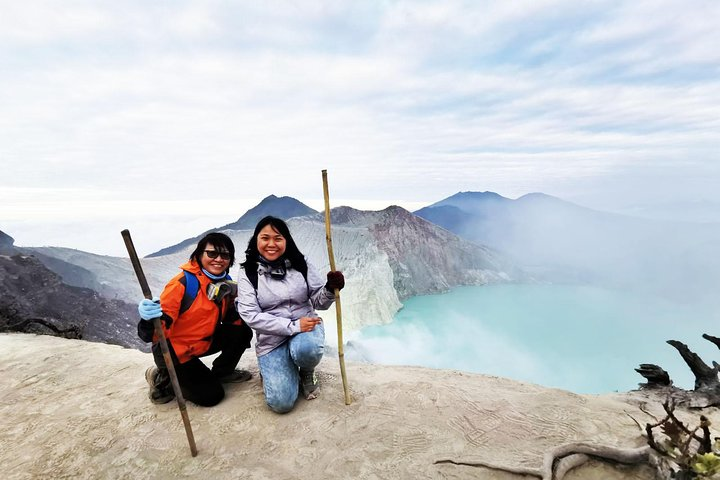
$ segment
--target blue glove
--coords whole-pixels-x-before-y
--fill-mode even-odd
[[[156,297],[152,299],[154,300],[144,299],[139,303],[138,307],[138,311],[142,319],[148,321],[162,316],[162,311],[161,306],[159,302],[159,298]]]

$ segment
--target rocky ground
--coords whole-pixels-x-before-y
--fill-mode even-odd
[[[11,331],[43,334],[110,343],[147,350],[147,345],[137,338],[136,327],[138,319],[136,306],[120,300],[106,299],[92,289],[71,286],[65,283],[61,277],[44,266],[35,256],[26,254],[12,246],[12,239],[5,235],[0,250],[0,331]]]
[[[496,377],[429,369],[348,364],[352,403],[346,407],[336,359],[326,357],[318,370],[323,387],[318,400],[300,400],[292,413],[276,415],[265,406],[254,354],[245,354],[240,365],[256,373],[250,382],[228,386],[226,399],[214,408],[187,407],[199,453],[194,459],[190,454],[177,404],[150,405],[143,373],[152,360],[149,353],[91,342],[24,334],[0,334],[0,445],[0,461],[4,478],[108,478],[393,479],[483,479],[506,480],[532,478],[482,467],[456,465],[442,461],[483,462],[501,466],[539,468],[545,451],[568,442],[587,442],[635,448],[646,443],[638,426],[662,416],[661,400],[644,394],[582,395]],[[647,467],[616,467],[594,461],[571,472],[566,479],[649,480],[653,474]],[[697,412],[682,410],[676,413],[689,423],[696,423]],[[702,411],[720,426],[718,409],[706,409]]]

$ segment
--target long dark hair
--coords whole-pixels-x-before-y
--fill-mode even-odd
[[[260,256],[257,246],[257,239],[260,231],[268,225],[284,237],[286,242],[286,247],[285,251],[281,257],[290,260],[291,267],[305,274],[307,271],[307,264],[303,255],[298,248],[291,235],[288,226],[282,219],[271,216],[266,216],[259,221],[245,251],[246,257],[241,266],[247,272],[250,270],[255,269]]]
[[[231,268],[235,262],[235,248],[231,239],[225,234],[217,232],[211,232],[204,236],[198,243],[195,249],[190,255],[190,259],[196,262],[200,266],[202,266],[201,259],[208,244],[215,246],[215,248],[219,250],[226,249],[230,255],[230,261],[225,274],[229,274]]]

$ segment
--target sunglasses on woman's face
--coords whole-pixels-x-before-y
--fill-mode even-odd
[[[216,250],[205,250],[204,252],[210,259],[214,259],[218,257],[218,255],[224,260],[230,260],[230,253],[228,252],[220,252]]]

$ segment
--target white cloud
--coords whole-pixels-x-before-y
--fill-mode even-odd
[[[704,1],[652,3],[595,1],[583,4],[554,0],[543,2],[361,2],[211,4],[189,1],[171,5],[149,5],[144,2],[97,2],[5,4],[0,8],[0,58],[7,67],[0,72],[0,160],[3,164],[2,189],[58,188],[95,189],[110,192],[114,198],[181,200],[200,186],[212,196],[234,195],[258,200],[271,193],[318,198],[320,169],[328,169],[341,196],[369,203],[395,195],[393,203],[431,203],[460,190],[492,190],[515,196],[535,190],[562,196],[584,190],[608,191],[608,178],[628,186],[633,174],[648,191],[665,189],[666,182],[646,182],[672,171],[687,184],[676,195],[697,192],[712,200],[718,194],[709,187],[720,142],[720,83],[717,79],[717,3]],[[44,210],[40,202],[31,212]]]
[[[76,39],[86,36],[100,33],[109,25],[110,20],[106,13],[89,5],[85,6],[63,2],[4,2],[0,9],[0,41],[17,43],[21,46],[26,45],[34,46],[67,39]]]

